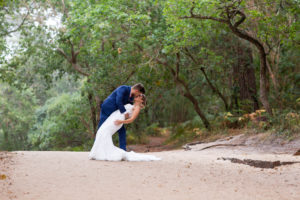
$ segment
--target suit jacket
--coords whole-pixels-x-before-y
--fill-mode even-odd
[[[125,105],[129,103],[133,104],[133,98],[130,98],[130,96],[131,86],[123,85],[121,86],[120,86],[116,89],[106,98],[101,106],[102,112],[103,110],[105,114],[109,115],[113,112],[119,109],[121,113],[124,113],[126,110],[124,106]]]

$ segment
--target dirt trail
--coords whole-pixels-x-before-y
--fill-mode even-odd
[[[5,172],[8,177],[4,180],[0,180],[0,186],[6,190],[1,195],[0,200],[7,200],[12,199],[23,200],[116,200],[120,199],[125,200],[196,200],[200,199],[213,200],[300,200],[300,164],[286,165],[270,169],[262,169],[218,159],[220,157],[232,157],[242,159],[264,160],[273,161],[278,160],[283,161],[300,161],[300,156],[295,156],[284,154],[277,155],[245,151],[239,148],[218,147],[200,151],[189,151],[179,150],[150,153],[162,158],[162,161],[148,162],[115,162],[93,161],[87,159],[88,152],[13,152],[13,160],[10,164],[9,172]]]

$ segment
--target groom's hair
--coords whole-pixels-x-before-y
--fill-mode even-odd
[[[136,90],[137,90],[143,94],[145,94],[145,89],[143,85],[144,84],[138,83],[132,86],[132,88]]]

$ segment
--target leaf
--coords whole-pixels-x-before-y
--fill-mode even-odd
[[[8,177],[4,174],[1,174],[0,176],[0,180],[4,180]]]

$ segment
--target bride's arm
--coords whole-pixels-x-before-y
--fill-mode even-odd
[[[116,125],[123,124],[127,124],[131,123],[137,118],[139,114],[141,109],[140,106],[135,106],[131,117],[125,120],[116,120],[115,123]]]

